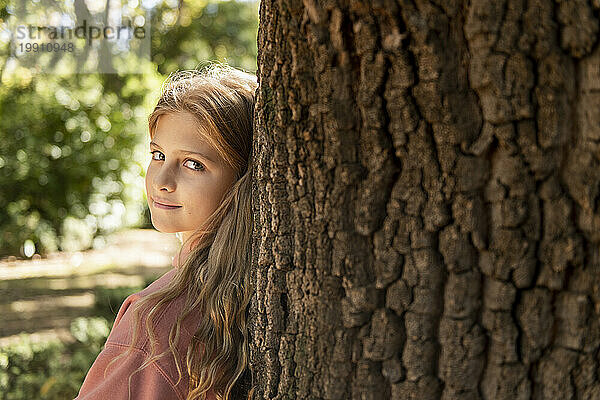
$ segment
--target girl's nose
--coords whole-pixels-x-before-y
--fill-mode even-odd
[[[165,190],[172,193],[176,188],[176,184],[175,173],[171,169],[166,166],[164,166],[155,174],[153,182],[156,190]]]

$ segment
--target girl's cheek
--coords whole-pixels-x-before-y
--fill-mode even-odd
[[[148,194],[150,187],[151,189],[151,184],[153,177],[153,172],[151,168],[149,166],[147,170],[146,169],[145,182],[145,187],[147,194]]]

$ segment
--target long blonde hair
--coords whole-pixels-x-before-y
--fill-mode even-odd
[[[192,250],[176,271],[171,281],[163,288],[138,300],[133,306],[135,326],[133,339],[127,351],[112,360],[110,364],[133,350],[138,334],[141,313],[150,308],[144,321],[152,349],[148,359],[128,377],[130,385],[132,375],[170,351],[174,357],[179,376],[176,385],[182,378],[175,345],[179,338],[182,321],[191,313],[200,313],[202,318],[187,350],[186,367],[190,378],[187,400],[204,399],[211,389],[219,399],[226,400],[252,396],[249,366],[249,342],[247,328],[248,309],[252,292],[249,275],[252,225],[251,188],[252,140],[254,105],[257,80],[255,76],[224,64],[211,63],[201,70],[181,71],[171,74],[163,84],[157,105],[149,117],[149,131],[152,138],[159,116],[169,113],[189,112],[197,119],[200,135],[216,149],[222,159],[235,170],[237,180],[224,196],[220,205],[201,227],[181,246],[180,253],[190,240]],[[157,339],[152,327],[154,320],[169,302],[182,295],[186,296],[185,306],[169,332],[169,349],[156,356]]]

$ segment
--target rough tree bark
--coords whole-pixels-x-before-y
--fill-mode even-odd
[[[259,90],[254,151],[255,214],[253,279],[257,289],[253,304],[252,363],[257,399],[600,399],[599,360],[600,330],[600,57],[598,34],[600,0],[472,0],[468,1],[384,0],[371,1],[261,0],[258,44]]]

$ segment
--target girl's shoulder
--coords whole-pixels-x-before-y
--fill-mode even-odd
[[[121,345],[129,345],[133,339],[133,330],[135,323],[132,305],[142,298],[151,294],[166,286],[173,278],[176,272],[175,267],[164,274],[140,292],[132,294],[126,298],[120,308],[106,343]],[[158,341],[158,347],[160,351],[169,348],[168,340],[171,329],[177,321],[178,316],[182,313],[185,305],[186,296],[182,294],[163,305],[153,314],[152,320],[154,332]],[[179,348],[186,348],[199,325],[201,316],[195,312],[191,312],[180,324]],[[145,321],[150,309],[156,303],[152,303],[140,312],[137,323],[138,329],[138,336],[135,347],[145,351],[150,351],[150,343],[149,336],[145,328]]]
[[[86,377],[87,385],[83,393],[90,390],[98,390],[97,396],[92,398],[112,399],[117,397],[105,394],[112,390],[121,391],[119,384],[123,381],[148,358],[151,352],[151,346],[145,326],[146,307],[140,315],[140,320],[136,323],[131,305],[148,295],[162,288],[170,282],[176,272],[173,268],[153,282],[144,289],[127,297],[121,307],[104,348],[88,374],[90,378]],[[187,333],[194,330],[194,324],[199,323],[199,316],[193,312],[190,319],[184,319],[176,347],[178,367],[170,353],[164,355],[140,372],[137,382],[134,380],[132,384],[132,392],[145,398],[172,398],[171,390],[175,390],[179,399],[184,399],[188,389],[189,381],[186,365],[186,351],[192,337]],[[185,296],[181,296],[161,307],[153,319],[158,349],[157,354],[169,349],[169,332],[171,327],[175,322],[184,304]],[[138,335],[134,346],[136,350],[125,359],[120,361],[113,371],[112,375],[105,379],[103,373],[108,362],[125,351],[132,341],[132,334],[134,326],[138,326]],[[154,393],[148,395],[142,394],[149,390]],[[214,400],[214,394],[209,394],[209,399]],[[126,393],[124,388],[121,392]],[[182,373],[180,377],[178,370]]]
[[[179,367],[182,373],[181,381],[175,385],[179,376],[177,366],[170,352],[156,360],[157,367],[165,373],[176,389],[184,393],[189,382],[189,377],[186,372],[186,357],[187,349],[200,322],[200,314],[192,312],[181,322],[179,336],[175,345]],[[131,305],[140,299],[162,288],[169,283],[177,269],[171,269],[143,290],[127,297],[120,309],[109,337],[105,346],[123,348],[131,343],[133,330],[135,323]],[[177,321],[177,317],[182,313],[186,299],[185,295],[180,295],[157,310],[152,319],[157,348],[157,355],[169,349],[169,336],[171,329]],[[136,339],[135,346],[138,350],[147,355],[151,353],[151,346],[150,339],[145,327],[145,318],[149,313],[145,307],[137,322],[138,330],[138,339]]]

